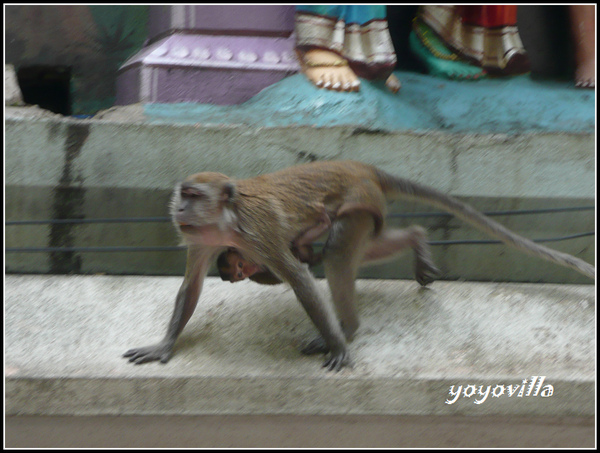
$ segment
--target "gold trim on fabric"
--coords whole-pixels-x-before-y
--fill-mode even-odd
[[[328,49],[337,53],[348,60],[369,65],[396,65],[396,55],[387,25],[387,20],[374,20],[364,25],[354,24],[347,24],[342,20],[337,20],[330,18],[297,12],[295,22],[296,43],[297,47],[310,46]]]
[[[419,17],[456,51],[479,62],[482,67],[491,67],[504,69],[514,55],[526,53],[521,40],[516,26],[507,26],[499,28],[487,28],[480,26],[463,24],[459,15],[453,6],[422,6],[419,12]]]

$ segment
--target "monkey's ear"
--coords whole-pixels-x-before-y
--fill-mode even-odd
[[[221,200],[224,202],[228,202],[232,199],[235,194],[235,184],[232,182],[227,182],[223,184],[221,194]]]

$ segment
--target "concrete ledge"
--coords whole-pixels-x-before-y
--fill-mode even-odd
[[[172,186],[187,173],[207,170],[217,171],[240,178],[253,176],[313,160],[353,159],[377,165],[398,176],[407,177],[465,199],[482,211],[495,211],[590,206],[595,198],[594,133],[534,131],[512,134],[398,130],[374,130],[364,126],[342,125],[333,127],[287,126],[260,127],[242,124],[154,124],[143,113],[142,105],[115,110],[111,119],[72,120],[26,108],[7,108],[6,135],[6,220],[25,220],[66,218],[165,217]],[[457,279],[568,283],[587,283],[587,279],[567,269],[549,265],[540,272],[539,261],[508,251],[506,247],[470,245],[434,248],[434,258],[446,278]],[[168,223],[8,226],[6,233],[6,247],[174,246],[178,242],[172,226]],[[6,270],[19,273],[93,273],[182,275],[184,259],[175,253],[154,252],[134,253],[74,253],[69,254],[7,253]],[[552,238],[595,230],[594,211],[546,215],[502,217],[497,220],[528,238]],[[459,221],[446,218],[395,222],[400,227],[419,222],[430,230],[430,240],[488,239]],[[593,263],[595,246],[593,235],[551,245]],[[381,266],[373,273],[362,276],[381,278],[410,278],[412,271],[409,267]],[[435,210],[419,203],[395,203],[389,207],[392,214]]]
[[[132,365],[120,357],[127,348],[153,343],[162,337],[182,277],[44,276],[7,274],[5,284],[6,415],[114,415],[333,414],[460,415],[587,416],[594,415],[595,303],[594,286],[437,282],[423,290],[413,281],[359,280],[357,284],[362,325],[350,349],[356,366],[333,374],[320,369],[322,357],[303,357],[297,349],[316,332],[288,286],[263,287],[247,282],[231,285],[209,277],[195,314],[178,342],[175,357],[167,364]],[[543,386],[552,385],[553,395],[508,396],[506,387],[519,385],[533,376],[545,376]],[[505,388],[504,396],[485,398],[460,396],[454,404],[446,404],[451,386]],[[318,281],[322,290],[326,291],[325,281]]]

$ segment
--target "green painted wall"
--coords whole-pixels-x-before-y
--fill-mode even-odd
[[[71,101],[73,114],[92,114],[112,106],[115,99],[115,85],[118,69],[123,62],[141,48],[147,34],[148,6],[82,6],[78,5],[46,6],[13,5],[5,7],[6,17],[6,63],[13,64],[18,72],[20,68],[39,65],[50,66],[67,66],[71,72]]]

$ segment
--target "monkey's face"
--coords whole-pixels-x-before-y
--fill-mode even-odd
[[[223,280],[228,280],[232,283],[244,280],[244,279],[253,275],[260,270],[259,266],[246,260],[237,252],[231,250],[224,253],[224,259],[219,261],[219,271],[220,275]]]
[[[219,245],[219,232],[224,232],[234,224],[235,216],[228,207],[228,203],[233,195],[234,191],[234,185],[226,176],[216,173],[201,173],[192,176],[176,186],[171,201],[171,215],[175,225],[185,238],[187,242],[202,243],[213,245]]]

